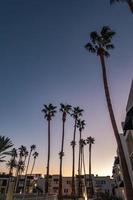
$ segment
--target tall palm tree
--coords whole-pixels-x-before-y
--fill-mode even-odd
[[[18,163],[16,169],[16,179],[14,191],[15,193],[17,191],[17,187],[19,179],[19,175],[20,175],[22,171],[23,173],[24,167],[23,168],[24,165],[23,160],[25,153],[27,150],[25,146],[21,145],[18,149],[19,153],[18,155],[19,155]]]
[[[131,0],[110,0],[110,2],[111,4],[116,2],[120,2],[124,3],[124,2],[128,4],[129,8],[133,15],[133,1]]]
[[[95,139],[94,138],[90,136],[91,137],[87,137],[86,141],[89,146],[89,198],[92,198],[93,194],[93,185],[92,181],[91,168],[91,152],[92,144],[94,144]]]
[[[78,180],[79,184],[79,186],[78,184],[79,188],[78,190],[79,192],[79,196],[83,195],[82,194],[80,190],[81,180],[81,142],[80,142],[82,138],[82,132],[85,126],[85,120],[83,120],[79,119],[77,122],[77,127],[79,130],[79,153],[78,168],[78,176],[79,182]]]
[[[13,144],[10,138],[9,137],[1,136],[0,137],[0,162],[5,162],[5,159],[6,155],[10,155],[11,152],[7,150],[10,149],[13,145]]]
[[[9,175],[11,176],[13,173],[13,168],[16,167],[17,163],[16,161],[17,155],[17,149],[15,148],[14,147],[11,151],[11,157],[10,161],[8,161],[7,165],[9,168]]]
[[[81,177],[82,173],[82,164],[85,171],[84,155],[84,146],[86,145],[86,141],[85,140],[81,138],[79,142],[80,148],[80,161],[79,166],[80,164],[79,169],[80,170],[79,177],[79,188],[78,189],[79,193],[79,197],[83,197],[82,185],[82,181]]]
[[[94,138],[90,136],[91,137],[87,137],[86,141],[89,146],[89,174],[91,177],[91,154],[92,144],[94,144],[95,140]]]
[[[25,174],[25,177],[27,175],[30,161],[32,152],[35,151],[36,147],[37,146],[33,144],[33,145],[30,146],[30,150],[27,163]]]
[[[28,156],[27,166],[26,167],[25,175],[24,188],[24,194],[26,189],[27,175],[28,171],[31,157],[32,152],[35,151],[36,147],[37,146],[33,144],[33,145],[30,146],[30,149],[29,156],[27,155],[27,153],[28,155],[27,150],[24,155],[25,156]],[[25,159],[26,159],[26,158],[25,157]]]
[[[49,176],[50,160],[50,134],[51,130],[50,132],[51,128],[50,130],[51,126],[50,128],[51,123],[50,123],[52,119],[55,115],[56,111],[56,106],[54,106],[50,103],[49,105],[44,105],[44,109],[43,107],[42,111],[44,115],[44,118],[47,120],[48,124],[48,150],[47,165],[47,170],[45,184],[45,193],[48,194],[49,190],[48,192],[49,187],[48,182],[49,184]]]
[[[26,163],[26,160],[29,154],[29,153],[26,149],[24,156],[24,163]]]
[[[70,114],[71,109],[71,105],[67,104],[62,104],[61,102],[60,107],[60,112],[62,112],[62,139],[61,146],[61,150],[59,154],[60,158],[60,167],[59,182],[59,197],[61,200],[62,196],[62,161],[64,154],[64,141],[65,129],[65,125],[67,114]]]
[[[32,175],[34,167],[35,167],[35,163],[37,158],[39,154],[38,152],[34,152],[33,155],[33,160],[34,158],[33,163],[30,175]]]
[[[72,109],[72,113],[71,116],[73,117],[74,121],[74,126],[73,141],[71,142],[72,150],[72,196],[75,196],[75,177],[74,179],[75,175],[75,147],[76,143],[75,139],[76,135],[77,123],[78,119],[82,116],[83,111],[84,110],[79,108],[81,107],[75,107]]]
[[[108,52],[109,49],[113,49],[114,47],[114,46],[111,42],[112,39],[115,34],[115,32],[111,30],[111,28],[107,26],[104,26],[101,31],[102,32],[98,33],[95,31],[90,33],[90,37],[91,43],[87,43],[85,46],[85,47],[88,51],[92,53],[96,53],[100,58],[102,69],[102,73],[104,88],[107,105],[109,112],[110,117],[114,133],[117,143],[120,157],[123,174],[124,182],[125,186],[125,190],[127,198],[127,200],[131,200],[133,196],[133,191],[130,177],[123,149],[120,137],[117,126],[113,110],[111,100],[108,84],[107,77],[105,61],[105,57],[108,57],[110,54]]]

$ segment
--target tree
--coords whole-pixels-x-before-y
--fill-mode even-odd
[[[15,193],[17,191],[17,187],[19,179],[19,175],[21,175],[21,174],[24,170],[24,163],[23,158],[25,154],[25,153],[27,150],[25,146],[21,145],[18,149],[19,151],[19,155],[18,153],[19,157],[18,162],[16,168],[16,179],[14,191]]]
[[[95,139],[94,138],[90,136],[91,137],[87,137],[86,141],[89,146],[89,190],[90,188],[89,193],[89,198],[92,198],[93,196],[93,186],[91,172],[91,152],[92,144],[94,144]]]
[[[82,196],[82,191],[80,190],[81,184],[81,142],[80,142],[82,138],[82,132],[85,126],[85,120],[83,120],[79,119],[77,122],[77,127],[79,130],[79,152],[78,167],[78,177],[79,181],[78,190],[79,194],[77,195]]]
[[[110,55],[108,51],[109,50],[114,48],[114,46],[111,42],[112,39],[115,34],[115,32],[111,30],[111,28],[107,26],[104,26],[101,31],[102,32],[98,33],[95,31],[90,33],[90,37],[91,43],[87,43],[85,46],[85,47],[88,51],[92,53],[96,53],[100,58],[100,60],[102,68],[102,75],[104,87],[105,95],[107,103],[107,105],[111,121],[115,137],[117,142],[121,163],[123,175],[125,187],[125,191],[127,198],[127,200],[132,200],[133,195],[133,191],[130,177],[123,149],[120,137],[117,126],[113,110],[111,100],[108,83],[107,78],[106,68],[105,63],[105,57],[107,57]]]
[[[133,15],[133,1],[131,0],[110,0],[111,5],[112,4],[116,2],[118,2],[127,3],[129,7],[129,8]]]
[[[11,176],[13,173],[13,167],[14,169],[17,165],[17,161],[16,160],[17,156],[17,152],[16,148],[13,148],[11,151],[11,155],[10,153],[11,157],[10,161],[8,161],[7,166],[8,168],[9,166],[9,175]]]
[[[0,137],[0,162],[5,162],[5,159],[6,155],[10,155],[11,152],[7,150],[13,146],[13,144],[10,138],[9,137],[1,136]]]
[[[35,151],[36,147],[37,146],[33,144],[33,145],[30,146],[30,150],[28,159],[26,168],[25,175],[24,188],[24,192],[25,194],[26,187],[27,175],[29,167],[31,156],[32,152]],[[28,156],[27,150],[24,155],[24,156]],[[26,158],[25,159],[26,161]],[[25,162],[25,161],[24,160],[24,162]]]
[[[64,141],[65,129],[65,125],[67,114],[70,114],[71,109],[71,105],[67,104],[62,104],[61,102],[60,107],[60,112],[62,112],[62,139],[61,146],[61,150],[59,154],[60,160],[60,167],[59,182],[59,198],[62,199],[62,161],[64,154]]]
[[[39,154],[38,152],[34,152],[33,154],[33,158],[34,158],[32,167],[30,175],[32,175],[34,167],[35,167],[35,163],[37,158]]]
[[[27,175],[30,162],[32,152],[35,151],[36,147],[36,144],[35,146],[34,144],[30,146],[30,150],[28,159],[25,173],[25,177]],[[25,156],[28,156],[26,153]]]
[[[83,197],[82,185],[82,181],[81,177],[82,173],[82,164],[83,166],[84,171],[85,173],[85,169],[84,154],[84,146],[86,145],[86,141],[85,140],[81,138],[79,142],[80,148],[80,161],[79,166],[80,164],[79,169],[80,167],[79,171],[80,169],[79,180],[79,189],[78,187],[79,193],[79,197]]]
[[[75,196],[75,177],[74,179],[75,175],[75,147],[76,143],[75,140],[76,134],[77,122],[80,116],[82,116],[83,110],[83,109],[78,108],[80,107],[75,107],[72,109],[72,113],[71,116],[73,117],[74,121],[74,126],[73,141],[71,142],[72,150],[72,196]]]
[[[26,163],[26,160],[29,154],[29,152],[27,151],[25,151],[24,158],[24,163]]]
[[[51,132],[50,134],[51,130],[50,132],[51,128],[50,130],[51,126],[50,128],[51,123],[50,123],[52,119],[55,115],[56,111],[56,106],[54,106],[51,104],[47,105],[44,105],[44,109],[43,107],[42,111],[44,115],[44,118],[47,120],[48,124],[48,149],[47,164],[47,170],[45,184],[45,192],[47,195],[49,191],[48,190],[49,185],[48,184],[49,180],[49,176],[50,160],[50,140]]]

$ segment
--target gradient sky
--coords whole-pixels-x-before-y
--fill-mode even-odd
[[[59,106],[60,102],[68,103],[74,106],[79,106],[85,110],[83,118],[86,120],[86,128],[83,134],[84,138],[91,136],[95,137],[95,145],[93,145],[92,170],[93,174],[106,175],[111,175],[113,160],[116,153],[116,146],[105,100],[101,75],[101,68],[98,57],[87,52],[84,47],[89,38],[89,33],[94,30],[99,30],[104,25],[110,25],[117,33],[113,41],[115,48],[111,53],[111,57],[106,61],[113,106],[116,117],[119,130],[121,133],[121,122],[125,117],[125,111],[133,73],[133,44],[132,40],[133,32],[133,16],[125,3],[110,6],[109,0],[43,0],[1,0],[0,3],[0,134],[5,135],[11,138],[16,148],[22,144],[28,147],[32,144],[36,144],[39,156],[36,166],[35,172],[46,173],[47,145],[47,124],[41,112],[42,106],[51,102],[55,105]],[[59,112],[52,122],[51,138],[51,166],[50,172],[54,174],[59,172],[59,161],[58,152],[60,151],[61,135],[61,115]],[[72,140],[73,128],[73,120],[69,118],[66,125],[65,146],[65,153],[63,171],[64,175],[71,175],[71,152],[70,141]],[[86,146],[86,168],[88,171],[88,149]],[[6,167],[2,163],[1,170],[6,170]],[[77,140],[79,135],[77,131]],[[75,149],[78,150],[78,145]]]

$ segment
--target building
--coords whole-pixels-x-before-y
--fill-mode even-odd
[[[107,193],[110,195],[114,194],[113,193],[112,190],[114,186],[114,183],[112,179],[108,176],[101,176],[95,175],[97,176],[92,175],[92,179],[94,192],[95,194],[100,193]],[[57,195],[59,190],[59,175],[50,175],[49,178],[49,193],[52,195]],[[71,195],[72,190],[71,186],[72,182],[72,177],[62,177],[62,192],[63,196],[70,197]],[[82,192],[84,196],[87,195],[89,188],[89,175],[83,176],[85,175],[81,175],[82,188]],[[38,187],[41,188],[45,193],[45,184],[44,186],[45,179],[43,178],[39,178],[37,182]],[[78,182],[79,184],[79,179],[78,174],[75,178],[75,185],[76,195],[78,196],[79,187]]]
[[[132,185],[133,188],[133,80],[131,86],[131,87],[127,104],[126,111],[126,115],[125,120],[122,124],[123,130],[123,134],[120,134],[120,137],[123,149],[125,156],[126,161],[129,173]],[[113,176],[115,180],[115,192],[117,197],[122,197],[120,198],[125,199],[124,189],[124,185],[123,180],[121,167],[119,159],[119,154],[117,150],[117,156],[115,159],[113,169]]]
[[[122,141],[123,141],[124,150],[127,163],[130,176],[132,184],[132,188],[133,186],[133,80],[132,83],[130,91],[127,105],[126,110],[126,116],[124,124],[123,122],[124,137]]]

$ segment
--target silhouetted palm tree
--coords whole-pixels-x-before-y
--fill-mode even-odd
[[[37,146],[33,144],[33,145],[30,146],[30,149],[29,156],[27,154],[27,151],[25,152],[24,156],[26,156],[27,155],[28,156],[28,159],[26,168],[25,175],[24,188],[24,192],[25,194],[26,187],[27,175],[30,162],[32,152],[35,151],[36,147]],[[24,160],[24,162],[25,162],[25,161]]]
[[[61,150],[59,154],[60,158],[60,167],[59,182],[59,197],[61,200],[62,196],[62,161],[64,154],[64,140],[65,130],[65,126],[66,118],[67,114],[70,114],[71,109],[71,105],[66,104],[66,105],[61,103],[60,106],[60,110],[62,113],[62,137]]]
[[[0,162],[5,162],[5,159],[6,155],[10,155],[11,152],[10,151],[6,151],[13,146],[11,139],[9,137],[1,136],[0,137]]]
[[[16,192],[19,179],[19,174],[20,176],[24,169],[24,163],[23,158],[25,154],[25,153],[27,150],[25,146],[21,145],[18,149],[19,150],[19,154],[17,155],[19,155],[19,159],[16,167],[16,180],[14,190],[14,192]]]
[[[105,26],[104,26],[101,31],[102,32],[98,33],[95,31],[90,33],[90,37],[91,43],[87,43],[85,47],[88,51],[92,53],[96,53],[100,58],[102,68],[102,72],[104,87],[105,95],[109,112],[112,125],[114,132],[115,137],[117,142],[121,163],[123,174],[124,182],[125,186],[125,190],[127,198],[127,200],[131,200],[133,196],[133,191],[131,182],[128,169],[127,166],[123,149],[121,142],[120,137],[117,126],[113,110],[109,90],[107,78],[105,62],[104,58],[109,56],[108,50],[114,48],[114,46],[111,42],[112,39],[115,34],[116,33],[109,28],[111,27]]]
[[[124,2],[128,4],[129,8],[133,15],[133,1],[131,0],[110,0],[110,2],[111,4],[116,2],[120,2],[124,3]]]
[[[94,144],[95,140],[94,138],[90,136],[91,137],[87,137],[86,141],[88,145],[89,143],[89,174],[91,177],[91,152],[92,144]]]
[[[48,124],[48,151],[47,166],[47,170],[45,184],[45,192],[47,195],[49,191],[48,190],[49,185],[48,184],[49,180],[49,176],[50,160],[50,125],[51,125],[50,123],[52,119],[55,115],[56,111],[56,106],[54,106],[51,104],[47,105],[44,105],[44,109],[43,107],[42,111],[44,115],[44,118],[47,120]]]
[[[33,145],[30,146],[30,150],[28,159],[26,168],[25,175],[27,175],[30,161],[32,152],[35,151],[36,147],[37,146],[33,144]]]
[[[9,175],[11,176],[13,173],[13,167],[14,169],[17,165],[17,161],[16,160],[17,156],[17,152],[16,148],[13,148],[11,151],[11,157],[10,161],[8,161],[7,165],[9,168]]]
[[[77,122],[77,127],[79,130],[79,153],[78,168],[78,173],[79,185],[77,186],[79,186],[78,190],[79,194],[79,196],[82,196],[82,191],[80,190],[81,186],[81,142],[80,142],[82,138],[82,132],[85,126],[85,120],[83,120],[79,119]]]
[[[33,154],[33,158],[34,158],[32,167],[30,175],[32,175],[35,165],[36,160],[39,154],[38,152],[34,152]]]
[[[87,137],[86,141],[89,146],[89,198],[92,198],[93,196],[93,188],[92,177],[91,172],[92,174],[91,169],[91,152],[92,144],[94,144],[95,139],[94,138],[90,136],[91,137]]]
[[[25,151],[24,158],[24,163],[26,163],[26,160],[29,154],[29,152],[27,151]]]
[[[82,164],[85,171],[84,155],[84,146],[86,145],[86,141],[85,140],[81,138],[79,142],[80,148],[80,165],[79,169],[80,167],[79,181],[79,189],[78,187],[79,192],[79,196],[82,197],[83,197],[82,185],[82,181],[81,177],[82,173]]]
[[[75,140],[76,134],[77,122],[80,116],[82,116],[83,111],[84,110],[79,108],[79,107],[75,107],[72,109],[72,113],[71,115],[74,119],[74,126],[73,141],[71,142],[72,150],[72,196],[75,196],[75,177],[74,179],[75,175],[75,147],[76,143]]]

